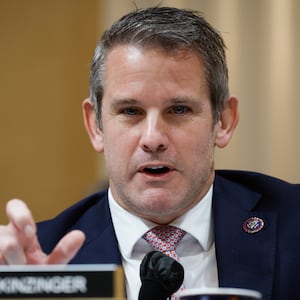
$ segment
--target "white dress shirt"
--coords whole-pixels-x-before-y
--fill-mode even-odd
[[[214,236],[212,209],[212,186],[208,192],[198,204],[186,213],[175,220],[170,224],[179,227],[187,232],[181,241],[177,245],[176,251],[185,270],[184,283],[185,288],[214,287],[218,286],[217,266],[216,262]],[[141,283],[139,275],[139,270],[141,261],[148,252],[153,251],[153,247],[142,238],[147,231],[157,225],[154,223],[136,216],[122,208],[114,199],[109,189],[109,203],[112,216],[113,225],[115,230],[122,258],[123,267],[125,272],[126,287],[128,300],[137,300]]]

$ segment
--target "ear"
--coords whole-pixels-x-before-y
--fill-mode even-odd
[[[83,111],[84,125],[94,149],[99,153],[103,152],[104,147],[103,142],[103,133],[101,129],[99,128],[97,120],[96,113],[93,103],[91,102],[89,98],[84,100],[82,105]]]
[[[224,108],[221,112],[220,115],[220,119],[216,125],[216,137],[215,144],[220,148],[224,148],[229,142],[238,123],[239,119],[238,106],[238,102],[237,98],[233,97],[230,97],[227,101]]]

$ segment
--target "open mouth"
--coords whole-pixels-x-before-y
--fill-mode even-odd
[[[170,168],[169,168],[165,166],[154,166],[152,167],[147,167],[142,170],[144,173],[152,175],[158,175],[165,174],[170,171]]]

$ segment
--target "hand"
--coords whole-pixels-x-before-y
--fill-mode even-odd
[[[26,204],[20,200],[14,199],[7,202],[6,210],[9,221],[9,225],[0,225],[0,264],[66,264],[73,258],[82,245],[85,239],[84,233],[78,230],[72,231],[64,236],[55,247],[51,254],[47,255],[41,249],[36,233],[36,226],[31,213]]]

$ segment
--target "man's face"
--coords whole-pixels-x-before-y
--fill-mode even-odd
[[[157,223],[168,223],[196,204],[208,190],[213,181],[214,176],[213,167],[213,154],[219,123],[214,122],[207,84],[204,75],[202,62],[195,53],[184,53],[172,56],[158,50],[139,49],[133,46],[126,45],[114,48],[108,56],[106,62],[104,94],[102,104],[102,127],[101,136],[106,164],[109,175],[112,194],[118,203],[127,210]]]

